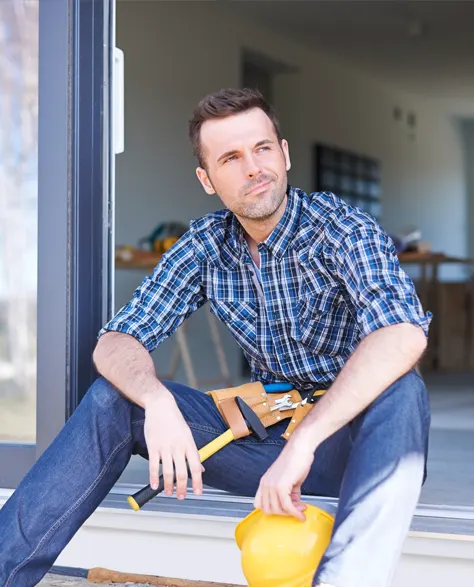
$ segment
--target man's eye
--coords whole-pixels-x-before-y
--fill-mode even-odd
[[[262,147],[261,148],[260,146],[259,151],[266,151],[270,150],[270,147],[268,146],[264,146]]]
[[[230,162],[236,158],[235,156],[230,156],[232,157],[229,157],[225,159],[225,163]]]

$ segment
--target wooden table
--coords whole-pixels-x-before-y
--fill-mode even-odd
[[[421,266],[421,284],[419,294],[423,302],[427,301],[425,296],[427,296],[430,285],[436,288],[439,283],[439,266],[443,264],[474,264],[474,259],[449,256],[441,253],[406,252],[408,253],[401,253],[398,257],[401,264],[409,264]],[[428,268],[431,268],[431,284],[428,279]]]
[[[435,371],[439,369],[440,359],[440,348],[441,314],[440,310],[441,288],[441,283],[439,280],[439,267],[443,264],[459,264],[470,265],[474,264],[474,259],[451,256],[442,253],[424,252],[406,252],[399,255],[400,264],[405,264],[418,265],[421,270],[421,276],[420,283],[418,287],[418,294],[424,309],[432,312],[434,316],[431,328],[431,356],[429,362],[431,369]],[[428,276],[428,270],[431,270],[431,277]]]
[[[154,268],[162,258],[162,254],[146,251],[124,250],[118,249],[115,254],[115,267],[118,269],[141,269],[149,271],[154,269]]]

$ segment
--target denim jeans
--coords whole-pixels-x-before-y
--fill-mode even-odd
[[[328,583],[337,587],[385,587],[389,584],[416,506],[424,478],[430,416],[426,389],[420,376],[413,371],[398,380],[355,420],[328,439],[317,449],[313,466],[303,486],[303,493],[339,497],[339,501],[333,538],[316,573],[315,582]],[[148,458],[144,435],[144,411],[124,398],[104,378],[99,378],[91,387],[73,415],[0,511],[0,586],[5,587],[30,587],[37,584],[84,522],[101,503],[121,475],[133,453]],[[269,437],[261,443],[252,437],[236,440],[205,462],[204,484],[241,495],[254,496],[262,476],[284,447],[285,441],[281,435],[287,423],[283,421],[268,429]],[[198,448],[209,442],[227,429],[210,396],[174,382],[165,382],[175,398],[192,432]]]

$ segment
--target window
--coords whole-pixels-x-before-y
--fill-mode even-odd
[[[380,162],[375,159],[358,155],[348,151],[321,144],[316,144],[314,150],[314,168],[315,176],[314,191],[324,192],[326,191],[334,193],[344,200],[347,204],[358,207],[372,215],[381,224],[381,191]]]

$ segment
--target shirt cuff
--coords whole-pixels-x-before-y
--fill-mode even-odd
[[[157,335],[156,326],[152,329],[142,325],[138,326],[137,324],[130,323],[130,315],[127,318],[127,323],[117,321],[113,319],[100,330],[97,336],[97,340],[107,332],[118,332],[127,334],[133,337],[149,352],[155,350],[161,341]]]
[[[372,303],[370,307],[365,309],[360,317],[359,322],[362,331],[365,336],[383,327],[405,323],[409,323],[422,328],[426,337],[428,337],[429,327],[433,317],[431,312],[416,312],[412,305],[396,301],[381,301]]]

